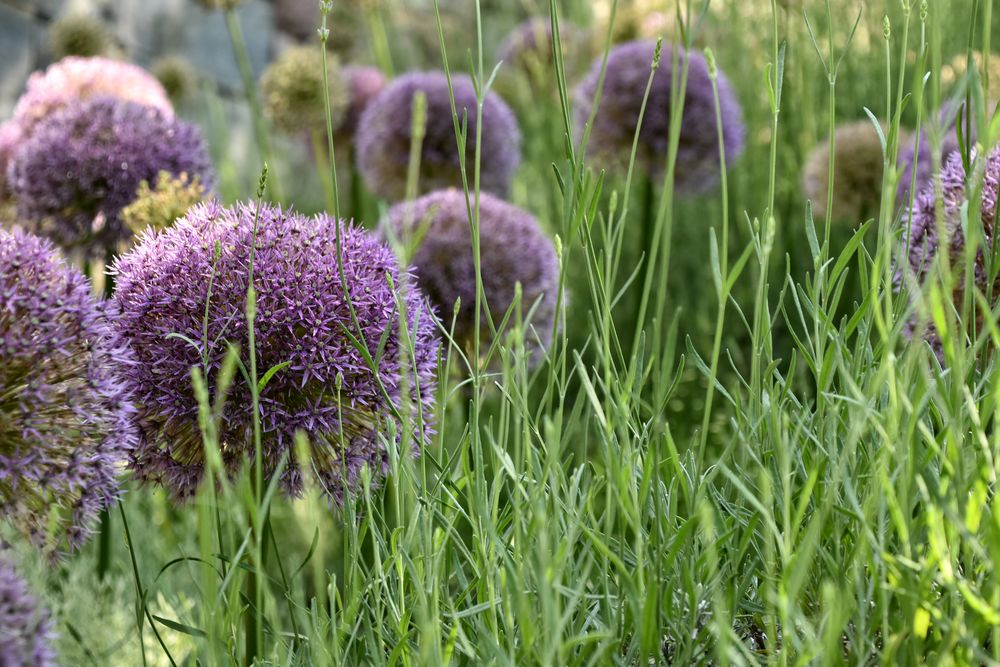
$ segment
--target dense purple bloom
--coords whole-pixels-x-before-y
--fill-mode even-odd
[[[927,184],[916,198],[912,208],[904,217],[905,230],[902,241],[906,262],[897,272],[896,284],[906,283],[914,293],[924,284],[932,268],[940,246],[936,193],[933,185]],[[942,196],[940,201],[945,231],[948,235],[947,245],[950,265],[956,270],[964,272],[965,235],[962,226],[961,209],[967,198],[965,187],[965,172],[961,157],[958,153],[953,153],[946,162],[940,174]],[[1000,186],[1000,149],[994,149],[986,159],[981,199],[982,247],[990,247],[994,243],[998,193]],[[985,256],[980,247],[976,252],[974,267],[975,288],[987,292],[989,271]],[[939,346],[938,334],[930,327],[923,334],[935,347]],[[960,305],[965,294],[960,275],[959,284],[955,290],[955,303]],[[1000,281],[993,286],[993,295],[1000,295]],[[915,323],[911,322],[907,329],[907,335],[914,333]],[[977,307],[977,327],[981,317]]]
[[[939,112],[938,117],[940,126],[946,128],[940,141],[941,162],[937,162],[934,158],[932,147],[926,130],[920,134],[919,145],[913,140],[902,142],[898,162],[898,167],[900,175],[897,187],[897,206],[902,207],[909,205],[911,180],[915,177],[913,191],[918,196],[932,181],[933,177],[948,160],[951,155],[958,152],[959,146],[955,125],[957,121],[963,117],[958,111],[964,110],[964,104],[956,106],[951,103],[946,103]],[[972,142],[974,142],[976,134],[973,126],[972,131]],[[963,119],[963,132],[966,130]]]
[[[344,118],[337,129],[337,134],[343,139],[352,139],[357,130],[363,112],[371,102],[387,86],[387,80],[378,68],[370,66],[351,65],[343,68],[342,75],[346,79],[348,90],[348,107]]]
[[[79,546],[89,534],[93,518],[117,498],[116,470],[136,441],[131,419],[132,409],[120,377],[121,368],[130,363],[132,357],[109,341],[109,328],[103,305],[93,299],[90,284],[80,272],[66,264],[49,242],[19,230],[8,232],[0,230],[0,512],[47,550]]]
[[[608,54],[606,77],[590,137],[588,150],[597,165],[621,168],[627,166],[656,47],[654,41],[632,41],[616,47]],[[688,59],[688,74],[676,166],[676,188],[681,192],[701,192],[713,186],[719,178],[720,166],[715,104],[708,64],[700,53],[686,51],[678,47],[678,68]],[[640,130],[636,163],[656,177],[665,169],[669,139],[673,55],[670,45],[664,44],[661,60],[653,81]],[[745,131],[741,107],[726,77],[719,70],[717,80],[726,164],[730,164],[744,151]],[[591,114],[601,71],[600,57],[576,91],[574,108],[576,124],[580,132]]]
[[[110,97],[157,108],[166,116],[173,116],[173,108],[162,86],[153,76],[140,67],[133,64],[102,57],[81,57],[71,56],[58,61],[43,71],[32,74],[27,83],[25,93],[20,97],[14,110],[13,120],[19,124],[23,133],[30,136],[35,125],[57,111],[75,103],[101,97]]]
[[[113,248],[130,234],[118,217],[121,209],[133,200],[141,181],[154,182],[161,171],[199,177],[203,186],[210,189],[214,183],[214,174],[204,141],[194,125],[166,116],[157,109],[104,97],[66,108],[43,120],[17,152],[8,170],[9,185],[17,201],[19,213],[25,220],[36,221],[39,230],[63,247],[102,250]]]
[[[480,201],[479,233],[483,290],[494,325],[499,325],[515,299],[516,284],[520,281],[522,292],[521,310],[531,348],[540,353],[551,340],[559,288],[559,266],[553,243],[543,232],[534,217],[521,209],[487,193],[482,193]],[[470,344],[476,328],[475,313],[476,278],[466,197],[463,191],[449,189],[431,193],[414,201],[399,203],[391,209],[384,224],[405,246],[414,241],[418,243],[412,261],[420,288],[434,303],[446,327],[450,327],[456,300],[461,301],[455,324],[454,337],[463,344]],[[489,343],[490,331],[484,311],[480,322],[481,340]]]
[[[282,455],[291,453],[295,432],[303,429],[311,442],[314,471],[332,498],[339,499],[358,484],[360,470],[367,463],[376,477],[387,471],[386,439],[403,426],[397,419],[404,385],[409,386],[413,410],[423,407],[424,429],[403,446],[416,452],[428,437],[438,345],[433,318],[426,301],[414,287],[403,295],[389,286],[411,282],[387,247],[358,228],[340,222],[344,283],[338,268],[338,222],[325,215],[310,218],[264,204],[260,208],[255,260],[257,366],[262,376],[268,369],[287,363],[268,381],[259,398],[265,472],[274,471]],[[114,299],[122,313],[116,320],[117,341],[130,345],[140,363],[129,368],[128,386],[135,392],[141,435],[132,465],[140,479],[162,484],[180,499],[193,495],[202,476],[204,459],[190,368],[204,367],[212,393],[229,341],[238,346],[248,367],[245,310],[250,247],[257,207],[251,204],[227,208],[213,202],[197,205],[165,232],[145,232],[134,249],[118,259],[112,270],[118,277]],[[251,396],[247,383],[237,374],[220,420],[221,453],[227,469],[234,472],[253,457]],[[416,358],[402,368],[398,307],[405,307]],[[346,284],[367,350],[378,365],[375,375],[351,340],[359,335],[343,292]],[[302,476],[293,459],[282,478],[282,489],[293,496],[302,489]],[[419,427],[415,412],[407,423]]]
[[[932,177],[938,170],[934,158],[931,144],[927,137],[926,133],[921,133],[918,146],[915,139],[909,141],[901,149],[898,161],[900,174],[897,190],[897,206],[906,206],[909,202],[910,185],[916,171],[913,191],[920,194],[932,181]],[[946,163],[951,156],[958,153],[958,141],[954,131],[948,131],[941,140],[940,148],[942,163]]]
[[[36,126],[52,114],[72,104],[97,97],[108,96],[157,108],[166,116],[173,116],[173,108],[162,86],[147,72],[136,65],[102,57],[84,57],[70,56],[56,62],[43,71],[35,72],[29,77],[24,94],[18,99],[12,118],[5,122],[0,130],[0,197],[3,193],[8,163],[13,159],[17,147],[32,135]]]
[[[39,606],[38,601],[29,591],[26,584],[6,558],[0,558],[0,664],[4,667],[54,667],[56,663],[55,653],[51,647],[54,641],[51,621],[47,612]]]
[[[426,96],[426,131],[422,143],[418,189],[419,193],[462,185],[461,159],[453,121],[447,77],[443,72],[414,72],[396,79],[370,103],[361,118],[356,141],[358,167],[370,189],[379,196],[396,202],[405,196],[407,172],[410,158],[412,114],[415,94],[422,91]],[[495,93],[489,92],[483,102],[483,114],[480,181],[482,189],[500,195],[506,194],[520,160],[520,133],[513,112]],[[477,102],[474,84],[468,76],[452,76],[456,112],[460,123],[467,120],[466,167],[470,184],[473,178],[477,131]]]

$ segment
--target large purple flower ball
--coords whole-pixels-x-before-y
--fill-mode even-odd
[[[56,655],[52,648],[54,640],[51,621],[47,612],[40,607],[35,597],[30,593],[26,584],[6,558],[0,558],[0,664],[4,667],[55,667]]]
[[[397,78],[369,104],[361,117],[356,138],[357,165],[369,188],[377,195],[391,201],[397,201],[405,197],[412,138],[412,115],[416,93],[423,92],[426,97],[425,135],[421,144],[418,194],[448,187],[462,187],[461,156],[455,131],[447,77],[443,72],[415,72]],[[483,101],[483,126],[477,129],[477,98],[472,80],[468,76],[452,75],[455,104],[460,123],[467,122],[465,162],[470,188],[473,184],[477,131],[482,131],[480,184],[482,189],[502,196],[506,194],[520,161],[520,134],[514,114],[503,100],[493,92],[488,93]]]
[[[953,128],[941,138],[940,147],[941,160],[939,164],[934,158],[934,152],[926,133],[922,133],[918,142],[914,139],[909,139],[901,149],[898,161],[900,175],[896,193],[897,206],[904,207],[910,203],[911,182],[913,184],[912,191],[918,196],[933,180],[933,176],[938,170],[940,164],[945,164],[951,156],[957,154],[959,149],[958,140]]]
[[[212,188],[215,176],[204,142],[196,126],[167,116],[155,108],[103,97],[64,108],[43,120],[16,154],[8,170],[8,180],[22,218],[33,221],[38,230],[64,248],[81,248],[93,251],[108,251],[131,235],[120,219],[120,210],[133,201],[141,181],[153,182],[161,171],[198,177],[204,187]]]
[[[341,141],[352,141],[359,125],[361,117],[368,105],[385,89],[387,82],[385,75],[376,67],[359,65],[349,65],[343,68],[343,75],[346,80],[349,94],[348,108],[343,120],[335,130]]]
[[[261,374],[279,366],[259,395],[264,467],[269,477],[285,454],[292,455],[295,432],[303,430],[310,440],[313,470],[329,495],[338,500],[357,487],[363,466],[369,466],[377,479],[387,468],[387,441],[413,425],[413,439],[399,446],[416,452],[429,436],[438,346],[433,315],[407,274],[400,272],[390,249],[358,228],[323,215],[311,218],[265,204],[260,207],[254,268],[257,362]],[[229,343],[239,346],[244,366],[249,367],[246,309],[249,258],[257,208],[255,203],[224,207],[214,202],[197,205],[165,232],[145,232],[133,250],[119,258],[111,271],[118,276],[114,301],[122,312],[116,320],[117,341],[132,348],[139,362],[129,368],[126,382],[135,395],[141,436],[131,465],[141,480],[162,484],[180,499],[194,495],[204,471],[203,441],[198,426],[198,409],[191,381],[191,367],[203,367],[213,392]],[[221,417],[219,439],[224,464],[231,473],[253,459],[251,391],[238,374]],[[293,496],[302,489],[302,473],[291,459],[280,483],[285,492]],[[402,353],[411,347],[399,334],[400,319],[405,319],[412,339],[413,359]],[[376,367],[372,369],[353,341],[362,339]],[[404,414],[403,387],[408,388],[412,414]],[[338,226],[341,238],[343,282],[338,264]]]
[[[519,208],[484,192],[480,199],[479,225],[481,268],[484,296],[494,325],[499,325],[515,300],[517,282],[522,286],[521,313],[525,323],[526,337],[537,361],[551,340],[559,290],[559,264],[553,243],[544,233],[533,216]],[[476,277],[466,197],[463,191],[449,189],[432,193],[411,202],[403,202],[391,208],[384,223],[386,233],[397,237],[405,247],[417,244],[412,260],[421,290],[431,299],[446,327],[450,327],[456,302],[461,300],[455,323],[454,337],[462,344],[469,346],[478,325],[483,342],[489,345],[490,335],[485,305],[478,324],[475,317]]]
[[[965,186],[965,171],[961,156],[954,152],[947,160],[940,173],[942,199],[938,202],[934,184],[927,184],[916,198],[911,210],[904,214],[904,232],[902,240],[905,262],[898,270],[896,276],[897,284],[907,284],[913,294],[926,283],[942,245],[945,245],[951,267],[957,272],[958,283],[953,296],[959,308],[964,298],[964,278],[965,234],[963,230],[961,210],[968,197]],[[994,243],[998,195],[1000,188],[1000,149],[994,149],[985,160],[980,212],[983,234],[982,245],[976,252],[973,277],[976,288],[985,293],[989,286],[989,267],[981,247],[991,247]],[[940,352],[940,339],[933,327],[927,326],[918,333]],[[939,239],[938,204],[940,203],[947,240]],[[910,336],[918,332],[916,322],[910,322],[905,332]],[[980,326],[983,315],[976,306],[976,327]],[[993,285],[993,296],[1000,294],[1000,280]]]
[[[80,272],[66,264],[49,242],[19,230],[8,232],[0,230],[0,515],[5,516],[48,552],[80,545],[88,535],[95,516],[117,498],[116,471],[135,443],[136,433],[132,421],[132,408],[119,372],[131,363],[131,356],[109,340],[110,331],[103,305],[93,299],[90,284]]]
[[[617,46],[609,53],[605,78],[587,149],[595,164],[621,169],[627,166],[653,61],[656,46],[654,41],[634,41]],[[688,61],[688,72],[675,173],[675,186],[680,193],[702,192],[714,186],[721,170],[715,103],[708,64],[701,54],[679,48],[678,68]],[[654,76],[639,135],[636,163],[656,178],[661,176],[666,165],[672,104],[673,56],[670,45],[664,44],[658,70]],[[744,151],[745,128],[739,103],[726,77],[720,70],[717,76],[723,140],[727,166]],[[602,63],[599,57],[575,93],[574,112],[579,135],[591,114],[597,93]]]

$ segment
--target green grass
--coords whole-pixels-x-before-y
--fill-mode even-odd
[[[1000,464],[1000,370],[994,350],[1000,331],[992,325],[968,342],[959,323],[972,309],[973,294],[954,308],[947,306],[951,271],[914,298],[894,292],[892,280],[902,229],[894,204],[897,130],[931,116],[950,92],[940,82],[941,64],[972,49],[990,52],[991,0],[872,2],[795,2],[666,0],[657,4],[669,19],[662,65],[674,57],[669,42],[706,51],[737,88],[748,127],[748,149],[714,192],[688,200],[672,192],[672,156],[664,183],[647,184],[642,172],[607,173],[586,158],[586,136],[567,141],[573,80],[561,59],[541,93],[528,91],[519,107],[526,156],[511,199],[535,213],[558,242],[566,292],[549,361],[536,371],[527,368],[516,312],[509,318],[510,343],[495,349],[476,339],[470,356],[451,348],[441,361],[436,440],[416,461],[392,451],[392,476],[339,507],[330,507],[313,487],[301,501],[286,501],[253,475],[209,488],[188,506],[173,506],[161,491],[131,487],[115,520],[115,549],[108,579],[97,581],[94,544],[53,573],[26,562],[55,610],[66,665],[220,665],[281,665],[987,664],[1000,664],[1000,506],[993,493]],[[493,83],[493,49],[505,31],[523,16],[556,13],[585,24],[598,13],[585,1],[446,3],[394,0],[366,9],[371,60],[399,72],[415,66],[471,73],[482,91]],[[813,221],[800,191],[799,171],[807,152],[841,121],[865,117],[865,109],[887,125],[886,176],[878,216],[855,229]],[[209,96],[192,111],[211,135],[227,199],[252,198],[261,160],[229,157],[224,104]],[[269,140],[254,110],[254,136],[242,138],[270,153],[269,194],[295,191],[293,145]],[[944,365],[926,346],[906,342],[901,329],[913,315],[933,317],[945,333]],[[337,208],[349,166],[338,165],[337,174],[314,174],[310,200],[320,207],[328,178]],[[473,235],[477,239],[479,155],[465,167]],[[992,146],[998,129],[979,105],[980,144]],[[211,397],[201,391],[208,460],[212,461]],[[601,6],[626,20],[635,2],[601,0]],[[616,23],[598,34],[601,49],[629,26]],[[670,145],[679,145],[677,110]]]

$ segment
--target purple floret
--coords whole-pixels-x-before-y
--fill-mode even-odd
[[[534,352],[534,360],[538,361],[551,340],[559,288],[559,264],[553,243],[544,233],[533,216],[519,208],[484,192],[480,199],[479,233],[483,290],[494,325],[499,326],[515,299],[516,284],[520,282],[522,291],[521,308],[530,349]],[[434,304],[446,327],[450,327],[456,301],[462,300],[455,323],[454,337],[462,344],[470,345],[476,328],[475,314],[476,278],[466,198],[462,191],[450,189],[431,193],[412,202],[404,202],[391,208],[384,224],[406,247],[415,241],[418,245],[412,260],[420,288]],[[479,323],[483,346],[490,344],[490,331],[485,307]]]
[[[587,150],[597,166],[623,169],[627,166],[655,51],[655,41],[633,41],[616,47],[609,53],[605,79]],[[682,67],[685,57],[689,59],[688,74],[676,164],[675,183],[677,190],[684,193],[702,192],[714,186],[721,172],[714,98],[707,62],[701,54],[679,49],[678,67]],[[666,164],[669,139],[673,53],[669,44],[664,44],[659,68],[654,76],[639,135],[636,163],[656,178],[661,177]],[[717,78],[726,164],[731,164],[744,150],[745,128],[739,103],[726,77],[719,70]],[[601,69],[601,60],[597,58],[586,78],[576,90],[574,110],[578,134],[582,135],[583,127],[589,118],[596,95]]]
[[[16,154],[8,169],[8,181],[23,218],[34,222],[40,231],[64,248],[81,248],[100,254],[131,236],[119,219],[120,210],[134,199],[141,181],[155,182],[160,171],[199,177],[202,185],[209,189],[214,186],[215,176],[203,139],[194,125],[172,118],[153,108],[106,97],[101,97],[64,108],[43,120]]]
[[[294,433],[302,429],[310,441],[313,470],[328,494],[337,501],[358,488],[362,467],[368,465],[376,479],[387,472],[387,442],[409,425],[415,433],[400,447],[417,454],[430,435],[438,345],[433,314],[407,274],[398,271],[395,256],[386,246],[354,226],[323,215],[310,218],[266,204],[260,207],[255,263],[257,366],[261,373],[287,362],[268,382],[259,397],[265,473],[270,476],[284,454],[292,455]],[[119,259],[111,271],[118,276],[114,300],[122,312],[115,322],[118,342],[130,345],[140,363],[129,368],[127,383],[137,399],[141,437],[131,465],[140,479],[163,485],[178,498],[192,497],[204,473],[203,441],[198,428],[198,408],[192,388],[191,367],[204,367],[213,396],[229,341],[239,347],[243,364],[249,368],[245,311],[250,247],[257,205],[244,203],[229,207],[208,203],[196,206],[166,231],[143,233],[136,248]],[[247,382],[237,373],[220,419],[219,440],[224,465],[233,473],[253,459],[251,394]],[[404,307],[416,354],[406,367],[401,366],[400,303]],[[302,491],[302,474],[293,458],[281,478],[281,488],[291,496]],[[363,339],[378,368],[374,374],[351,338]],[[359,336],[342,289],[346,282],[361,331]],[[411,414],[403,421],[403,386],[409,389]],[[338,267],[337,224],[341,232],[343,284]]]
[[[132,421],[133,410],[120,374],[131,362],[131,355],[109,340],[110,331],[105,306],[93,298],[90,285],[80,272],[66,264],[49,242],[18,230],[7,232],[0,230],[0,515],[5,516],[43,548],[53,551],[79,546],[85,539],[98,512],[118,499],[117,469],[135,444],[136,434]]]
[[[0,664],[4,667],[55,667],[56,656],[52,646],[55,639],[50,618],[46,610],[40,608],[37,600],[29,591],[26,584],[6,558],[0,558]]]
[[[454,126],[447,78],[443,72],[414,72],[396,79],[368,105],[361,118],[356,139],[358,168],[372,192],[390,201],[398,201],[405,196],[407,173],[410,160],[412,114],[415,94],[421,90],[426,96],[426,131],[422,142],[418,187],[418,194],[449,187],[462,187],[461,158]],[[482,190],[503,196],[509,191],[512,178],[520,162],[520,134],[514,114],[498,95],[489,91],[483,102],[483,113],[480,181]],[[477,128],[477,98],[472,80],[468,76],[452,75],[452,82],[459,123],[467,122],[466,166],[470,187],[473,183]]]
[[[906,282],[912,292],[916,292],[925,282],[933,266],[940,245],[935,186],[929,182],[916,198],[912,208],[904,217],[903,247],[907,262],[896,274],[897,285]],[[942,197],[940,202],[945,231],[948,235],[949,262],[954,269],[962,272],[954,296],[956,304],[960,305],[964,297],[963,275],[964,271],[965,235],[962,228],[961,209],[967,198],[965,186],[965,172],[961,157],[958,153],[952,153],[945,163],[940,175]],[[991,247],[994,241],[998,194],[1000,187],[1000,150],[994,149],[986,159],[981,199],[982,247]],[[989,273],[985,257],[981,248],[976,253],[974,268],[974,280],[976,288],[986,293]],[[940,352],[940,342],[937,332],[929,326],[922,335]],[[916,330],[916,322],[911,322],[904,333],[911,336]],[[1000,281],[993,286],[993,295],[1000,295]],[[977,309],[977,327],[980,316]]]

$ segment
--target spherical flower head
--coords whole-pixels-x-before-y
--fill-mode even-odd
[[[839,221],[863,222],[867,217],[877,213],[881,197],[883,173],[883,156],[879,133],[869,120],[860,120],[836,127],[834,140],[833,209],[831,219]],[[803,167],[803,186],[806,196],[810,201],[814,215],[819,219],[825,219],[829,181],[829,140],[814,148]]]
[[[484,296],[490,313],[482,312],[479,327],[482,345],[488,345],[490,340],[489,315],[495,326],[500,324],[516,299],[516,284],[521,284],[521,302],[511,317],[521,312],[529,348],[534,352],[533,361],[539,361],[552,336],[559,288],[559,269],[557,256],[552,242],[529,213],[488,193],[481,193],[479,225],[481,269]],[[420,288],[432,300],[446,328],[450,328],[456,302],[461,302],[455,320],[454,338],[464,345],[471,345],[477,326],[475,314],[476,277],[466,197],[463,191],[448,189],[431,193],[411,202],[403,202],[391,208],[384,223],[385,233],[399,239],[404,247],[417,244],[412,260]]]
[[[21,218],[37,222],[39,230],[65,248],[79,248],[102,252],[112,249],[131,235],[120,219],[121,209],[134,200],[141,180],[154,181],[160,171],[197,177],[205,188],[212,188],[215,178],[205,144],[196,126],[165,115],[155,108],[103,97],[64,109],[42,122],[17,152],[8,169],[8,183],[16,199]]]
[[[128,369],[127,384],[136,396],[141,437],[131,465],[140,479],[164,485],[177,499],[193,496],[204,473],[203,442],[198,425],[198,407],[191,381],[191,367],[203,368],[213,395],[230,342],[239,349],[243,365],[248,367],[246,304],[250,250],[256,224],[256,249],[253,266],[257,367],[262,375],[277,368],[259,394],[264,472],[270,477],[284,454],[289,456],[280,487],[291,496],[302,491],[302,476],[292,452],[295,433],[303,430],[311,443],[312,467],[322,487],[335,501],[358,488],[362,468],[368,465],[376,479],[387,471],[387,442],[412,425],[412,438],[398,446],[415,453],[428,439],[438,345],[433,314],[407,274],[398,272],[395,256],[386,246],[362,230],[324,215],[310,218],[265,204],[227,207],[211,202],[197,205],[165,232],[144,232],[138,245],[113,266],[117,279],[114,301],[121,311],[115,322],[118,343],[130,346],[139,362]],[[254,458],[251,391],[238,373],[228,393],[219,428],[219,444],[225,468],[233,473]],[[399,320],[406,321],[412,344],[399,336]],[[413,399],[407,414],[404,390]],[[367,355],[360,352],[355,340],[367,346]]]
[[[0,558],[0,665],[7,667],[56,667],[56,656],[52,648],[55,638],[48,612],[40,607],[37,600],[29,591],[25,582],[6,558]]]
[[[383,91],[387,84],[386,78],[378,68],[369,66],[350,65],[343,69],[344,77],[347,81],[349,102],[346,113],[336,132],[341,141],[348,141],[352,140],[357,130],[362,114],[369,104]]]
[[[132,362],[129,353],[111,342],[106,308],[93,298],[90,284],[79,271],[67,265],[49,242],[19,230],[0,232],[0,512],[39,546],[52,553],[80,545],[88,535],[99,511],[111,505],[118,495],[116,471],[134,445],[136,436],[128,394],[120,378],[121,369]]]
[[[32,136],[34,130],[41,121],[69,105],[99,97],[108,96],[157,108],[168,117],[173,117],[173,108],[163,88],[155,78],[138,66],[102,57],[85,57],[69,56],[55,63],[42,72],[33,73],[28,80],[25,92],[18,100],[5,139],[0,139],[0,144],[6,143],[10,146],[11,137],[17,136],[17,143],[22,143]],[[13,151],[5,150],[0,145],[0,182],[5,178],[9,163],[13,158]]]
[[[49,27],[49,47],[52,55],[58,58],[73,56],[89,57],[103,55],[111,51],[111,40],[102,22],[87,13],[68,13],[59,18]]]
[[[633,41],[613,48],[608,55],[606,75],[587,150],[595,163],[623,169],[627,166],[652,65],[656,46],[654,41]],[[708,64],[701,54],[678,48],[678,67],[688,61],[688,73],[675,173],[675,188],[682,193],[695,193],[707,190],[717,182],[720,171],[720,155],[713,89]],[[655,179],[661,177],[666,164],[669,141],[673,55],[670,45],[664,43],[658,69],[654,76],[639,135],[635,162]],[[745,133],[741,107],[726,77],[718,70],[717,82],[723,141],[727,166],[736,160],[744,149]],[[596,59],[588,75],[576,90],[574,109],[576,123],[580,136],[593,108],[601,72],[601,59]]]
[[[448,187],[460,187],[463,181],[461,171],[462,156],[459,150],[454,126],[447,76],[442,72],[415,72],[399,77],[371,102],[362,115],[355,141],[359,171],[373,193],[392,202],[405,197],[411,150],[414,101],[417,93],[423,93],[427,101],[420,155],[418,193],[424,193]],[[483,101],[482,127],[477,129],[477,97],[472,79],[463,75],[452,75],[452,82],[456,109],[460,123],[467,123],[465,162],[470,183],[473,176],[477,131],[482,130],[480,189],[503,196],[508,192],[514,174],[520,162],[520,134],[514,114],[499,96],[489,91]]]
[[[29,77],[25,91],[15,106],[13,117],[21,126],[23,135],[30,136],[35,125],[55,112],[73,103],[107,96],[156,108],[167,117],[173,117],[173,108],[161,84],[149,73],[135,65],[102,57],[83,57],[69,56],[55,63],[42,72],[36,72]]]
[[[194,205],[207,199],[208,195],[198,176],[190,177],[186,172],[176,175],[166,171],[160,171],[152,188],[146,179],[141,182],[134,201],[122,210],[121,217],[124,224],[133,234],[137,235],[148,228],[159,230],[167,228],[184,215]]]
[[[906,283],[914,293],[924,284],[931,271],[942,244],[939,234],[936,187],[928,183],[915,199],[912,209],[904,215],[904,232],[902,240],[905,262],[898,270],[895,277],[897,286]],[[961,208],[968,198],[965,189],[965,171],[961,155],[953,153],[947,160],[940,173],[941,203],[950,266],[959,273],[954,296],[956,304],[961,304],[964,298],[964,277],[965,237],[963,230]],[[992,246],[995,240],[995,228],[998,194],[1000,187],[1000,149],[994,149],[985,161],[980,213],[984,237],[976,254],[974,269],[975,287],[985,293],[989,285],[989,267],[981,248]],[[940,354],[940,339],[933,327],[923,328],[922,334]],[[910,322],[905,332],[912,336],[917,330],[916,322]],[[976,326],[981,323],[982,315],[977,307]],[[1000,294],[1000,284],[994,284],[993,295]]]
[[[180,56],[173,55],[159,58],[151,64],[151,72],[161,84],[170,99],[176,103],[192,95],[198,87],[198,81],[199,77],[197,72],[188,60]]]
[[[920,193],[932,183],[934,174],[939,170],[939,163],[934,158],[934,152],[925,132],[920,135],[919,143],[910,139],[901,148],[898,161],[900,175],[896,193],[896,206],[905,208],[910,202],[911,183],[913,184],[912,192]],[[945,133],[940,142],[941,163],[946,163],[951,156],[958,153],[959,147],[957,136],[953,128]]]
[[[323,77],[323,53],[320,48],[312,46],[292,47],[282,53],[263,73],[260,83],[261,91],[264,101],[264,110],[275,126],[288,133],[313,132],[325,134],[327,125],[326,94]],[[327,62],[330,108],[330,115],[334,128],[339,125],[348,107],[348,92],[335,56],[327,55]]]

